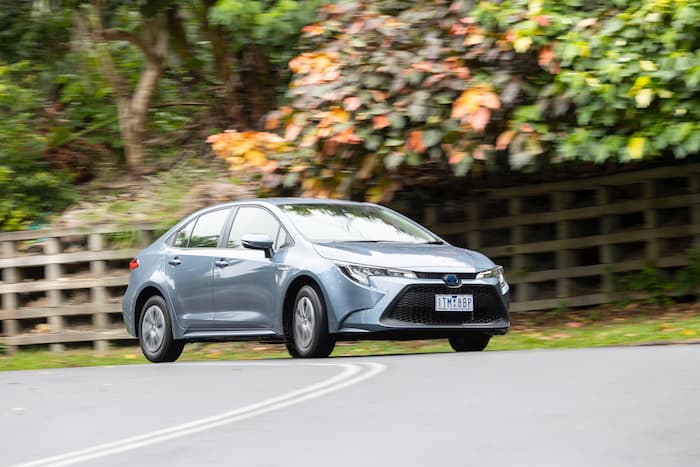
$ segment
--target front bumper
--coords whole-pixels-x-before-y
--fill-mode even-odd
[[[458,288],[448,287],[442,280],[424,279],[410,279],[383,277],[372,277],[370,287],[364,288],[366,292],[381,297],[372,307],[352,311],[341,318],[336,334],[349,338],[380,338],[385,337],[395,339],[408,338],[432,338],[449,337],[471,333],[505,334],[510,326],[509,313],[508,287],[503,292],[495,279],[470,280],[464,281]],[[435,311],[435,294],[469,294],[474,296],[474,312],[447,312]]]

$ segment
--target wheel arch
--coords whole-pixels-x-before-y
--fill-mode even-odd
[[[317,290],[325,308],[328,320],[329,331],[332,331],[335,320],[333,315],[329,307],[328,302],[327,295],[319,280],[306,273],[302,273],[293,279],[287,288],[284,297],[282,305],[282,321],[283,331],[285,338],[290,335],[291,329],[291,320],[295,298],[301,288],[307,285],[314,287]]]
[[[143,287],[139,292],[135,301],[134,310],[134,327],[135,337],[139,338],[140,328],[140,323],[143,307],[147,300],[154,296],[160,296],[165,302],[169,309],[171,304],[169,304],[165,294],[159,288],[152,284],[150,284]]]

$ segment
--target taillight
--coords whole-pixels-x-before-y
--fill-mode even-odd
[[[130,261],[129,266],[130,271],[132,271],[137,268],[139,267],[139,263],[138,259],[135,258]]]

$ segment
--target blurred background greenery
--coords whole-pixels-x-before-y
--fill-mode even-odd
[[[579,179],[585,196],[585,177],[697,161],[700,148],[700,0],[498,0],[309,0],[0,0],[0,231],[117,223],[129,230],[138,223],[150,222],[160,233],[186,213],[212,202],[249,196],[299,195],[356,199],[405,206],[440,206],[437,223],[462,222],[464,213],[450,217],[452,203],[464,207],[473,189],[490,190],[542,181]],[[640,300],[655,311],[628,319],[605,308],[588,314],[626,323],[610,341],[606,330],[577,327],[579,314],[562,301],[561,310],[550,310],[543,322],[514,321],[515,336],[503,348],[555,345],[604,345],[675,339],[693,340],[700,330],[696,306],[681,311],[663,307],[697,298],[700,276],[697,251],[685,247],[698,243],[695,229],[687,246],[671,238],[685,258],[668,258],[659,250],[640,268],[625,269],[615,280],[612,301],[633,311]],[[681,186],[653,186],[662,196],[698,194],[692,173]],[[630,212],[629,232],[644,227],[660,229],[673,221],[653,214],[654,222]],[[697,223],[697,206],[693,204],[678,222]],[[123,247],[134,247],[135,230],[123,238]],[[597,255],[588,264],[616,265]],[[599,228],[581,225],[576,227],[590,235]],[[505,264],[515,276],[529,271]],[[667,327],[663,320],[680,321],[683,326]],[[556,313],[567,314],[557,323]]]
[[[82,199],[93,202],[107,181],[162,174],[161,182],[181,167],[193,167],[207,180],[225,171],[205,142],[208,136],[215,154],[228,161],[235,182],[251,181],[254,192],[362,198],[387,202],[400,190],[419,190],[449,181],[467,185],[485,174],[545,170],[558,163],[579,160],[600,164],[656,158],[693,158],[700,150],[700,34],[696,26],[700,9],[698,1],[505,0],[492,2],[383,0],[373,1],[134,0],[126,1],[0,1],[0,40],[0,230],[14,230],[47,224],[47,217]]]

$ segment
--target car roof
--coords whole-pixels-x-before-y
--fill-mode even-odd
[[[185,223],[197,216],[219,209],[229,207],[234,207],[244,205],[273,205],[277,206],[295,204],[311,204],[322,205],[326,204],[364,206],[373,206],[374,204],[370,203],[345,200],[318,198],[288,197],[274,197],[270,198],[255,198],[225,202],[201,208],[192,212],[181,219],[175,227]]]
[[[244,205],[273,205],[277,206],[281,205],[298,204],[314,204],[321,205],[325,204],[367,206],[373,203],[358,202],[347,200],[330,199],[320,198],[288,197],[272,197],[270,198],[253,198],[226,202],[208,206],[196,210],[183,217],[183,218],[163,235],[163,239],[169,237],[172,233],[183,225],[196,217],[208,212],[227,207],[232,207]]]
[[[275,197],[273,198],[255,198],[233,201],[205,208],[206,209],[213,208],[219,206],[236,206],[246,204],[267,204],[278,205],[301,204],[320,204],[355,205],[367,205],[372,203],[357,202],[348,200],[329,199],[321,198],[286,197]]]

